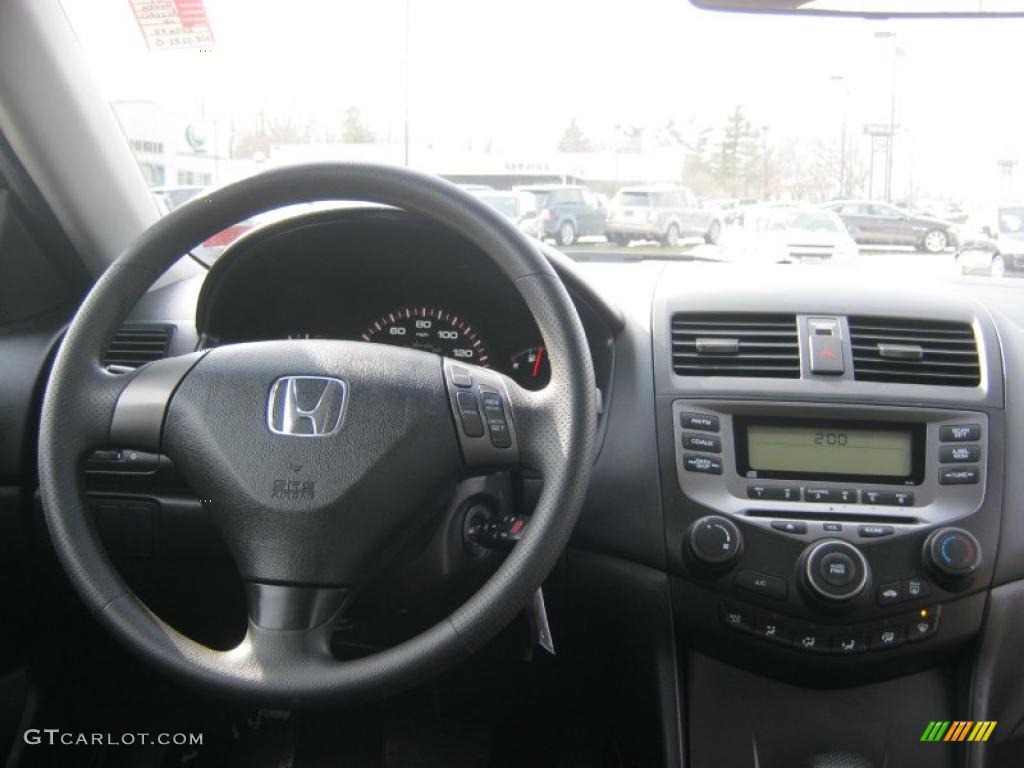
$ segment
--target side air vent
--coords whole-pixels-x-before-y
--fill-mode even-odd
[[[800,357],[795,315],[780,314],[738,313],[675,313],[672,318],[672,361],[674,373],[681,376],[717,376],[771,378],[800,378]]]
[[[980,365],[976,339],[970,323],[899,318],[873,317],[848,317],[854,364],[854,378],[861,381],[896,383],[914,383],[944,386],[974,387],[980,383]]]
[[[158,324],[125,324],[116,333],[106,351],[103,361],[105,366],[119,366],[131,368],[138,368],[149,362],[163,358],[167,355],[173,331],[173,326]]]

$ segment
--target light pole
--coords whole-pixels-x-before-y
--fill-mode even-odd
[[[892,202],[892,179],[897,97],[897,68],[898,58],[903,55],[903,51],[897,46],[897,33],[888,31],[879,31],[874,34],[875,39],[892,39],[892,74],[890,98],[890,110],[889,131],[886,158],[886,175],[885,194],[887,202]]]
[[[767,200],[768,178],[768,163],[767,140],[767,136],[770,126],[764,124],[761,129],[762,147],[762,192],[761,197],[763,201]]]
[[[848,84],[848,79],[846,75],[837,74],[830,77],[830,80],[836,83],[841,87],[844,98],[843,109],[843,116],[841,133],[840,156],[839,183],[839,197],[847,197],[846,186],[846,178],[847,162],[846,158],[847,128],[849,112],[849,102],[850,92]]]

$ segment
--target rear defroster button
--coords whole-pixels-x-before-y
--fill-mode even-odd
[[[479,411],[477,397],[472,392],[456,392],[456,397],[462,428],[466,436],[472,438],[482,437],[484,433],[484,427]]]

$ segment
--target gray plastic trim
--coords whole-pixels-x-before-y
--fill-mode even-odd
[[[110,434],[111,444],[123,448],[128,448],[159,453],[164,420],[172,395],[185,376],[207,352],[201,351],[178,357],[169,358],[151,363],[138,371],[122,392],[117,402],[111,423]]]

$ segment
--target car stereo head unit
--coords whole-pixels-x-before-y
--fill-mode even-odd
[[[736,467],[739,474],[752,479],[787,479],[855,482],[873,484],[919,485],[924,479],[926,425],[917,423],[763,417],[737,415],[732,418]]]
[[[806,530],[809,537],[819,527],[784,524],[783,520],[885,522],[862,534],[871,535],[876,527],[897,535],[925,524],[945,523],[968,516],[979,509],[984,499],[987,462],[988,418],[985,412],[953,409],[865,404],[832,404],[692,398],[674,400],[672,408],[677,474],[680,487],[688,498],[713,511],[742,517],[749,523],[785,531]],[[829,525],[833,535],[857,537],[861,526]]]

